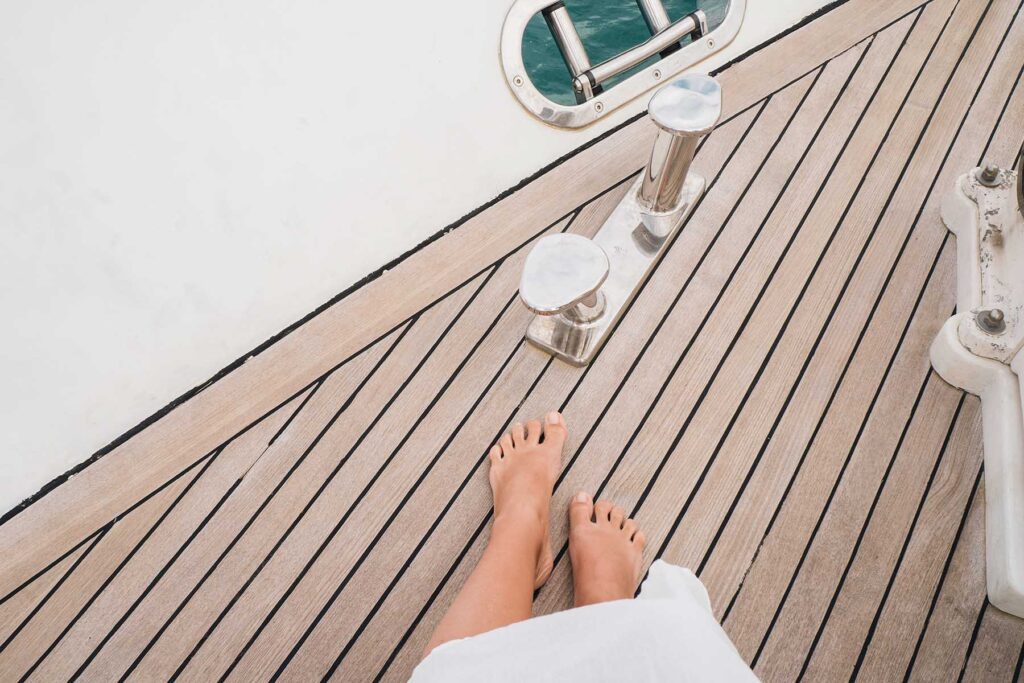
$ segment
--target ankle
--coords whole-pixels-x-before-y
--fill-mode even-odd
[[[531,552],[539,556],[546,530],[546,521],[540,513],[527,509],[522,510],[504,511],[500,514],[496,514],[492,528],[491,543],[513,544],[517,546],[527,548]]]
[[[634,597],[633,593],[625,588],[621,582],[603,581],[596,581],[592,580],[583,585],[574,586],[574,606],[579,607],[617,600],[630,599]]]

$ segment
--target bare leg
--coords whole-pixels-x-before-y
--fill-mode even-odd
[[[549,413],[542,426],[540,420],[516,425],[490,451],[490,481],[494,498],[494,521],[490,540],[479,562],[434,632],[423,655],[445,642],[482,633],[531,617],[533,591],[546,581],[552,569],[552,557],[549,540],[549,512],[552,489],[560,468],[561,454],[567,432],[563,418],[557,413]]]

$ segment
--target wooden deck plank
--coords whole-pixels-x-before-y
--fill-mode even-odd
[[[969,682],[1014,681],[1019,673],[1017,667],[1024,642],[1024,619],[1014,616],[1002,611],[990,604],[986,604],[981,622],[963,672],[963,680]]]
[[[124,560],[145,540],[148,534],[177,503],[204,468],[198,467],[159,492],[137,508],[101,532],[102,536],[90,547],[88,555],[76,567],[30,618],[19,626],[18,636],[5,643],[0,655],[0,669],[7,676],[22,675],[33,665],[41,652],[45,652],[80,611],[85,608],[90,596],[95,593]]]
[[[951,556],[940,582],[940,586],[922,626],[911,631],[915,638],[907,678],[912,681],[932,681],[950,678],[964,668],[978,614],[985,604],[985,549],[984,542],[985,511],[984,478],[978,483]],[[870,666],[871,652],[862,672],[865,679],[873,671],[886,666],[885,662]]]
[[[980,465],[980,451],[974,450],[969,460],[965,441],[973,444],[981,441],[980,414],[976,399],[966,404],[963,395],[945,436],[934,423],[941,415],[922,414],[920,406],[906,439],[886,480],[880,496],[831,604],[827,620],[819,629],[816,645],[805,659],[806,676],[853,677],[860,653],[849,646],[850,640],[859,640],[868,645],[872,621],[884,598],[889,579],[899,567],[901,555],[911,537],[927,531],[919,517],[926,502],[938,499],[944,505],[940,509],[954,531]],[[899,604],[903,606],[918,604],[926,609],[930,592],[923,591],[918,595],[900,594]],[[953,501],[942,495],[943,483],[953,490]],[[923,586],[923,577],[918,576],[913,587]],[[936,557],[944,557],[948,547],[942,547]],[[921,429],[931,433],[922,439]]]
[[[980,476],[982,459],[980,409],[977,398],[969,396],[962,410],[956,432],[947,447],[947,452],[909,539],[905,553],[890,578],[881,602],[866,618],[872,621],[854,665],[853,674],[868,680],[892,680],[903,677],[908,670],[917,640],[906,635],[922,631],[958,534],[968,510]],[[844,588],[846,595],[860,596],[870,605],[869,596]],[[824,647],[814,654],[816,659],[823,657]]]
[[[23,621],[31,614],[50,592],[56,590],[59,584],[66,576],[70,570],[96,539],[91,537],[79,547],[61,559],[19,590],[9,595],[0,605],[0,642],[6,642]]]

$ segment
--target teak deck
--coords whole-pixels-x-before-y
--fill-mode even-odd
[[[509,423],[559,408],[572,431],[554,501],[559,511],[578,488],[617,500],[634,514],[650,540],[646,556],[692,567],[707,585],[717,614],[742,654],[765,680],[1020,679],[1024,623],[985,602],[984,495],[979,401],[945,384],[929,368],[927,346],[955,304],[955,241],[941,224],[937,209],[956,176],[988,157],[1006,167],[1017,157],[1024,134],[1024,17],[1016,0],[850,0],[719,73],[727,102],[723,122],[701,147],[694,166],[709,179],[708,193],[596,361],[583,370],[554,361],[522,341],[530,314],[515,300],[519,270],[532,241],[553,230],[593,233],[643,164],[654,129],[641,118],[565,160],[309,320],[137,433],[12,518],[0,529],[0,679],[68,679],[403,679],[487,540],[490,509],[485,452]],[[556,571],[535,600],[538,614],[571,604],[564,518],[553,525]]]

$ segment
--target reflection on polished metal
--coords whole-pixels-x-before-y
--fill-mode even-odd
[[[554,102],[539,91],[530,79],[523,61],[522,42],[527,25],[536,14],[557,3],[550,0],[514,0],[502,26],[501,47],[502,67],[509,89],[525,109],[542,121],[555,127],[576,128],[586,126],[653,88],[659,86],[686,68],[729,45],[738,33],[743,21],[747,0],[730,0],[724,19],[713,31],[700,21],[704,14],[695,14],[671,24],[640,46],[619,56],[632,62],[642,48],[648,57],[660,52],[663,58],[631,74],[602,93],[599,89],[600,83],[595,74],[598,68],[618,67],[617,58],[581,73],[573,89],[582,95],[575,105],[565,105]],[[699,28],[702,39],[689,42],[670,54],[665,48],[677,44],[688,32],[680,30],[685,26]],[[585,98],[588,86],[592,94],[590,101],[579,102]],[[585,75],[595,76],[593,83]]]
[[[643,175],[640,192],[640,203],[652,213],[670,212],[676,207],[700,137],[710,131],[716,123],[721,110],[721,88],[714,79],[700,74],[691,74],[677,80],[656,92],[649,104],[649,115],[660,130]]]
[[[581,84],[588,79],[592,84],[600,85],[638,65],[688,36],[695,41],[707,32],[706,16],[700,9],[671,25],[639,45],[594,66],[583,74],[574,79],[574,88],[577,82]]]
[[[704,178],[688,171],[694,152],[687,147],[713,128],[721,113],[720,87],[715,80],[705,76],[689,75],[667,86],[653,96],[649,110],[660,130],[648,169],[635,182],[592,240],[575,234],[552,235],[539,240],[525,261],[519,293],[526,307],[536,314],[527,331],[527,339],[534,345],[576,366],[586,365],[595,357],[612,329],[655,267],[705,189]]]
[[[592,67],[585,48],[568,11],[563,2],[560,0],[542,11],[543,16],[554,38],[567,67],[574,79],[587,71]],[[594,96],[594,90],[589,79],[584,78],[578,86],[574,86],[574,93],[578,102],[583,102]]]

